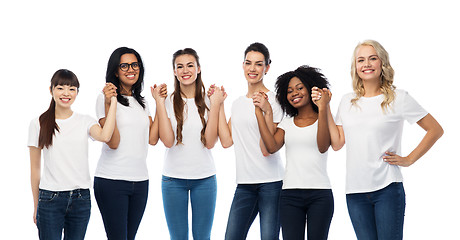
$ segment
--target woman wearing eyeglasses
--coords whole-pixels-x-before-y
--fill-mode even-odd
[[[95,197],[101,213],[108,239],[134,239],[142,218],[147,202],[149,178],[147,169],[146,160],[148,149],[148,144],[155,145],[158,141],[158,126],[156,121],[152,121],[147,103],[141,95],[143,84],[144,69],[141,57],[135,50],[126,47],[122,47],[115,50],[109,58],[106,76],[106,82],[114,84],[117,89],[117,107],[116,126],[112,138],[107,144],[103,144],[102,151],[96,170],[94,182]],[[101,94],[97,100],[96,111],[100,123],[103,127],[106,121],[105,117],[108,107],[104,102]]]

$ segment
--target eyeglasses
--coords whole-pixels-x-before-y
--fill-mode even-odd
[[[139,70],[140,67],[138,62],[134,62],[130,64],[126,63],[123,63],[119,64],[119,68],[123,71],[126,72],[128,71],[130,66],[131,66],[131,68],[135,71]]]

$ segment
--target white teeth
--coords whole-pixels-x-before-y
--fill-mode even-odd
[[[300,98],[294,98],[292,101],[292,102],[297,103],[302,99]]]
[[[132,78],[135,76],[133,75],[127,75],[127,77]]]

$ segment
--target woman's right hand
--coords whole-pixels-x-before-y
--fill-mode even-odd
[[[331,99],[332,95],[331,91],[329,89],[325,88],[321,89],[317,87],[313,87],[311,91],[311,98],[314,104],[315,104],[320,108],[326,107],[329,103]]]

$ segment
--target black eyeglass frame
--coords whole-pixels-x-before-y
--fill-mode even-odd
[[[120,71],[121,69],[123,72],[127,72],[128,71],[130,67],[135,71],[138,71],[140,68],[140,66],[138,62],[133,62],[129,64],[127,63],[123,63],[119,64]],[[127,69],[124,69],[125,68]]]

